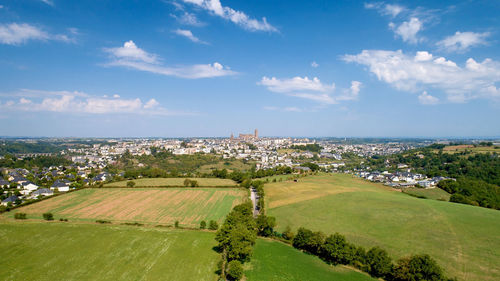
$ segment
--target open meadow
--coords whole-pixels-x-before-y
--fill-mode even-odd
[[[127,180],[105,184],[105,187],[126,187],[128,182],[132,181],[135,183],[135,187],[180,187],[184,186],[184,182],[186,178],[143,178],[141,179]],[[209,178],[188,178],[191,180],[195,180],[200,187],[233,187],[238,185],[235,181],[229,179]]]
[[[466,151],[470,151],[475,154],[476,153],[494,153],[492,152],[500,153],[500,147],[494,146],[478,146],[474,147],[473,145],[456,145],[452,146],[447,146],[443,148],[443,152],[454,154],[452,153],[460,153]],[[435,150],[436,152],[439,150]]]
[[[245,272],[248,281],[272,280],[275,281],[308,281],[323,280],[352,281],[375,280],[369,276],[341,266],[332,266],[328,265],[317,257],[302,252],[289,245],[286,245],[280,242],[261,239],[257,239],[251,261]]]
[[[12,217],[18,212],[26,213],[29,219],[42,219],[42,213],[50,212],[54,214],[55,219],[64,218],[82,221],[108,220],[113,223],[134,222],[149,224],[173,224],[178,220],[181,226],[197,227],[202,220],[214,220],[221,223],[232,207],[242,202],[247,193],[243,189],[231,188],[111,188],[93,189],[89,188],[55,197],[17,209],[4,215]]]
[[[331,234],[338,232],[345,235],[350,242],[367,247],[379,246],[387,250],[394,259],[413,254],[427,253],[436,259],[450,277],[456,277],[460,280],[500,280],[500,211],[442,201],[418,199],[380,184],[372,183],[344,174],[323,175],[300,178],[297,183],[291,181],[266,184],[265,189],[266,195],[267,213],[277,218],[278,230],[282,231],[288,225],[295,230],[301,226]]]
[[[0,279],[7,280],[142,280],[217,280],[216,270],[219,254],[212,250],[215,245],[214,234],[209,232],[139,227],[64,223],[56,222],[0,222],[0,231],[1,235],[0,252],[4,258],[0,259]]]
[[[419,188],[410,187],[402,189],[402,192],[410,195],[422,198],[429,199],[439,200],[444,201],[448,201],[451,196],[449,193],[439,188],[429,188],[431,189]]]

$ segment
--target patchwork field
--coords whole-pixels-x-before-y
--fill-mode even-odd
[[[460,280],[500,280],[500,211],[434,200],[424,200],[412,197],[379,184],[371,183],[342,173],[334,175],[323,175],[301,178],[298,183],[288,182],[266,184],[265,189],[268,214],[277,218],[278,230],[282,230],[289,224],[294,230],[301,226],[331,234],[337,232],[346,235],[349,240],[364,247],[380,246],[386,249],[394,259],[411,254],[426,253],[435,258],[451,277],[456,277]]]
[[[247,194],[244,190],[232,188],[118,188],[86,189],[66,194],[23,207],[7,214],[12,217],[17,212],[27,213],[28,218],[41,219],[43,213],[50,212],[54,214],[55,219],[64,218],[83,221],[108,220],[114,223],[127,222],[137,222],[149,224],[173,224],[176,220],[183,226],[197,227],[202,220],[215,220],[221,223],[226,215],[234,206],[240,203]]]
[[[208,232],[123,226],[118,226],[60,223],[10,223],[0,222],[0,232],[2,239],[0,246],[0,252],[4,258],[0,259],[0,275],[2,280],[139,280],[217,280],[218,277],[215,273],[219,255],[211,249],[215,246],[214,234]]]
[[[186,178],[144,178],[140,179],[131,180],[135,183],[135,187],[180,187],[184,186],[184,182]],[[199,186],[204,187],[220,187],[237,186],[237,183],[234,181],[229,179],[207,178],[189,178],[192,180],[196,180]],[[106,187],[126,187],[129,180],[115,182],[104,185]]]
[[[427,199],[432,199],[436,200],[449,201],[451,194],[439,188],[426,189],[420,188],[405,188],[404,187],[403,192],[414,196],[420,197],[424,197]]]
[[[352,281],[375,280],[364,274],[339,266],[336,267],[330,266],[315,256],[306,254],[297,250],[290,246],[274,241],[258,239],[256,243],[250,264],[247,267],[245,274],[249,281],[271,280],[276,281],[308,281],[323,280]]]

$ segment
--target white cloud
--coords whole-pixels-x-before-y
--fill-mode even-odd
[[[235,10],[229,7],[222,6],[219,0],[182,0],[183,2],[192,4],[198,7],[206,10],[210,12],[215,15],[230,21],[250,31],[259,31],[278,32],[277,28],[268,23],[265,17],[260,20],[253,19],[251,18],[243,12]]]
[[[232,75],[237,73],[217,62],[210,64],[201,64],[186,66],[165,66],[161,65],[157,56],[153,54],[150,54],[136,46],[136,44],[132,41],[125,42],[124,47],[112,48],[105,48],[104,51],[110,54],[112,59],[106,66],[119,66],[169,76],[174,76],[191,79],[216,77]]]
[[[374,2],[372,3],[365,3],[364,6],[367,9],[373,9],[377,10],[378,13],[385,16],[390,16],[394,18],[395,17],[399,15],[403,12],[407,10],[406,8],[400,5],[394,4],[385,4],[382,2]]]
[[[132,40],[131,40],[124,43],[123,47],[111,48],[104,49],[118,59],[124,59],[134,61],[138,61],[153,64],[157,63],[157,55],[150,54],[139,48],[136,45]]]
[[[183,14],[179,16],[174,14],[171,14],[171,16],[177,20],[180,24],[193,26],[197,26],[197,27],[206,25],[202,22],[195,16],[197,15],[187,12],[183,12]]]
[[[342,90],[343,94],[338,96],[334,96],[333,93],[335,90],[335,84],[324,84],[316,77],[310,79],[307,77],[295,77],[287,79],[283,79],[263,77],[257,84],[259,85],[266,86],[269,91],[280,93],[295,97],[311,100],[323,104],[334,104],[341,100],[355,100],[358,95],[361,83],[356,81],[352,81],[351,89],[347,90]]]
[[[177,29],[173,31],[175,32],[173,33],[177,33],[176,34],[187,38],[193,42],[198,43],[206,44],[207,43],[201,40],[195,36],[193,34],[190,30]]]
[[[23,24],[12,23],[10,24],[4,24],[0,25],[0,43],[12,45],[17,45],[25,42],[29,40],[48,40],[49,36],[46,32],[34,26],[27,24],[23,23]]]
[[[26,42],[30,40],[38,40],[42,41],[53,40],[67,42],[75,42],[74,38],[70,38],[69,36],[62,34],[57,34],[53,35],[48,33],[40,28],[26,23],[11,23],[9,24],[0,24],[0,43],[10,45],[19,45]]]
[[[439,99],[435,97],[430,95],[425,91],[423,91],[421,95],[418,96],[418,99],[421,104],[428,105],[434,105],[438,103],[439,101]]]
[[[347,100],[357,100],[361,89],[362,83],[358,81],[351,81],[351,86],[349,89],[345,89],[341,92],[343,92],[343,94],[336,97],[337,102],[338,101]]]
[[[270,78],[266,77],[263,77],[259,84],[265,86],[267,86],[269,90],[274,92],[283,93],[297,91],[304,91],[327,92],[332,92],[335,88],[335,84],[333,83],[330,85],[321,83],[321,81],[316,77],[310,79],[307,77],[296,77],[289,79],[278,79],[274,77]]]
[[[462,52],[467,50],[472,47],[480,45],[486,45],[487,43],[485,39],[491,34],[487,32],[482,33],[466,32],[461,32],[457,31],[454,35],[447,37],[441,41],[436,44],[443,50],[454,52]]]
[[[422,22],[417,18],[416,17],[412,17],[409,21],[402,22],[397,28],[395,24],[391,22],[388,26],[394,31],[396,35],[400,36],[404,42],[408,42],[414,44],[419,42],[421,40],[417,37],[417,33],[422,30],[423,26]]]
[[[162,107],[155,99],[151,99],[144,103],[138,98],[128,99],[120,98],[120,96],[115,94],[112,98],[105,97],[93,96],[80,92],[58,91],[23,90],[9,96],[25,96],[33,98],[31,100],[24,97],[20,98],[19,102],[9,101],[0,105],[0,109],[7,111],[46,112],[50,112],[88,114],[115,114],[120,113],[150,115],[170,115],[189,114],[187,113],[169,111]]]
[[[314,61],[311,63],[311,67],[316,68],[320,66],[318,65],[320,64],[316,63],[316,61]]]
[[[269,111],[274,111],[291,112],[302,112],[306,110],[296,107],[292,106],[288,107],[282,107],[270,106],[266,106],[262,109]]]
[[[354,55],[346,55],[342,58],[348,62],[353,62],[367,66],[370,72],[376,75],[378,79],[387,83],[400,90],[415,92],[432,88],[444,91],[449,101],[456,102],[463,102],[470,99],[479,98],[500,99],[500,90],[495,85],[500,82],[500,63],[487,58],[482,62],[479,63],[470,57],[462,68],[455,63],[442,57],[434,58],[429,52],[419,52],[414,56],[405,54],[401,51],[369,50],[363,50],[360,54]]]
[[[3,9],[5,7],[2,5],[0,5],[0,9]]]
[[[54,2],[51,0],[39,0],[42,2],[50,6],[54,6]]]

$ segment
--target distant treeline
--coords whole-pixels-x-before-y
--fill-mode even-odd
[[[479,153],[473,154],[467,151],[454,153],[444,153],[442,149],[446,146],[438,143],[427,147],[388,156],[380,156],[369,158],[365,165],[370,166],[372,170],[395,170],[395,165],[400,163],[405,164],[414,169],[414,172],[425,174],[429,177],[441,176],[454,178],[458,180],[453,183],[447,182],[437,186],[454,195],[450,199],[450,201],[496,209],[500,209],[500,156],[496,153]],[[387,160],[391,166],[387,167]]]
[[[64,148],[57,145],[47,142],[25,143],[27,142],[4,141],[0,141],[0,155],[13,154],[18,154],[41,153],[57,153],[59,152]]]
[[[0,167],[9,168],[20,168],[31,169],[35,167],[41,168],[53,166],[67,165],[71,165],[72,161],[60,156],[47,156],[27,157],[21,160],[16,159],[10,156],[11,155],[6,155],[4,159],[0,159]]]
[[[319,153],[321,151],[322,147],[318,144],[307,144],[305,145],[295,145],[291,146],[292,149],[296,149],[306,151],[315,152]]]

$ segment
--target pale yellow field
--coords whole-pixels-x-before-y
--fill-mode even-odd
[[[137,222],[149,224],[172,224],[177,221],[184,226],[197,227],[202,220],[214,220],[221,222],[234,205],[241,203],[246,195],[244,190],[233,188],[170,188],[166,189],[152,188],[116,188],[104,189],[86,189],[56,197],[18,209],[16,212],[27,213],[28,218],[41,218],[43,213],[50,212],[54,214],[55,219],[64,218],[83,221],[108,220],[112,222]],[[13,212],[10,212],[9,216],[13,216]]]
[[[186,178],[144,178],[140,179],[131,180],[135,183],[135,187],[179,187],[184,186],[184,182]],[[234,181],[229,179],[209,178],[190,178],[188,179],[197,181],[199,186],[204,187],[216,187],[231,186],[235,186],[238,184]],[[122,181],[110,183],[105,185],[105,187],[125,187],[130,180],[125,180],[127,181]]]
[[[394,191],[393,189],[385,187],[381,185],[376,185],[357,178],[353,178],[349,177],[349,180],[345,180],[345,177],[333,177],[330,175],[322,175],[318,176],[298,178],[298,182],[288,181],[266,184],[265,192],[267,198],[272,198],[272,200],[267,200],[268,208],[273,208],[309,200],[322,197],[329,195],[350,192],[360,191],[360,187],[362,187],[364,191],[370,191],[370,188],[377,189],[382,188],[390,191]],[[352,183],[360,183],[358,185]]]

